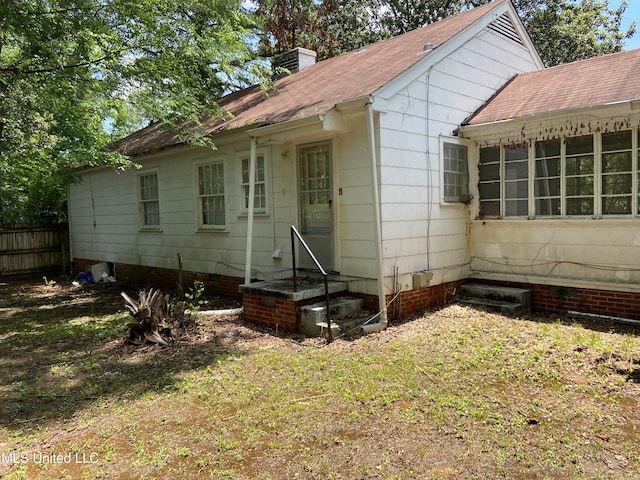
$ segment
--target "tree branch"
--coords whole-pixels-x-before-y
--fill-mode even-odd
[[[26,69],[24,70],[18,67],[0,67],[0,72],[9,73],[19,73],[28,75],[44,73],[49,73],[62,70],[70,70],[89,66],[98,64],[113,57],[110,55],[106,55],[102,57],[97,59],[79,63],[60,66],[58,67],[54,67],[35,69]]]

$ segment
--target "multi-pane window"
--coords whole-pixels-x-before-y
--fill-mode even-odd
[[[561,215],[561,143],[559,139],[535,143],[535,176],[534,185],[535,211],[537,216],[554,216]]]
[[[505,216],[528,216],[528,146],[525,142],[519,144],[510,145],[504,147],[505,161],[504,185],[505,207]]]
[[[226,224],[225,206],[224,176],[224,164],[221,162],[197,166],[198,187],[199,226],[211,226],[220,227]]]
[[[265,159],[263,155],[256,156],[255,181],[254,204],[254,211],[260,213],[266,213],[267,209],[266,177],[265,166]],[[249,189],[250,185],[249,178],[249,172],[250,162],[249,158],[241,158],[241,198],[242,204],[241,209],[242,213],[248,213],[249,197]]]
[[[566,179],[566,205],[565,214],[569,216],[580,215],[594,215],[594,175],[595,169],[593,141],[593,136],[587,134],[586,136],[570,137],[565,139],[566,151],[565,163],[566,167],[566,171],[565,175]]]
[[[591,135],[558,138],[534,142],[531,149],[524,144],[484,147],[480,148],[478,167],[479,175],[480,217],[524,217],[527,211],[537,217],[562,217],[630,215],[640,215],[640,131],[625,130]],[[534,178],[529,180],[530,171]]]
[[[481,216],[495,217],[500,216],[501,212],[500,204],[501,200],[500,168],[501,164],[500,146],[480,148],[479,169],[479,183],[480,205],[480,212]]]
[[[467,147],[463,145],[448,143],[443,143],[443,150],[444,184],[444,202],[466,202],[469,198],[469,181],[467,157]]]
[[[148,173],[139,175],[139,195],[141,222],[142,226],[147,227],[156,227],[160,225],[159,193],[158,184],[158,173]]]
[[[632,145],[631,130],[619,132],[602,134],[602,197],[602,215],[617,214],[632,214],[633,182]]]

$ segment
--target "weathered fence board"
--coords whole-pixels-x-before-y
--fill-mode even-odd
[[[58,224],[56,225],[0,225],[0,277],[26,277],[47,274],[66,274],[69,269],[69,232],[67,224]]]

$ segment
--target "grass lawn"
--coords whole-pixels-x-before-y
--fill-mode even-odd
[[[327,346],[322,340],[279,335],[244,323],[236,316],[202,319],[198,332],[182,337],[171,347],[125,345],[124,326],[128,320],[118,285],[83,287],[10,284],[0,287],[0,475],[4,479],[113,478],[133,479],[202,478],[259,479],[640,479],[640,331],[607,324],[584,326],[563,319],[535,316],[511,318],[454,304],[390,326],[386,331],[355,339],[339,339]]]

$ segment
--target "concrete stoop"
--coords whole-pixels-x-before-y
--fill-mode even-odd
[[[335,337],[356,327],[364,323],[369,318],[358,314],[363,311],[363,300],[359,298],[349,297],[339,297],[330,300],[329,305],[329,310],[332,332],[332,336]],[[326,315],[326,302],[322,301],[314,304],[305,306],[301,308],[301,318],[299,332],[308,337],[319,337],[323,335],[323,330],[327,328]]]
[[[460,289],[460,296],[458,300],[462,303],[475,306],[481,306],[490,310],[509,315],[519,315],[530,311],[532,303],[532,290],[509,287],[475,284],[463,284]]]

